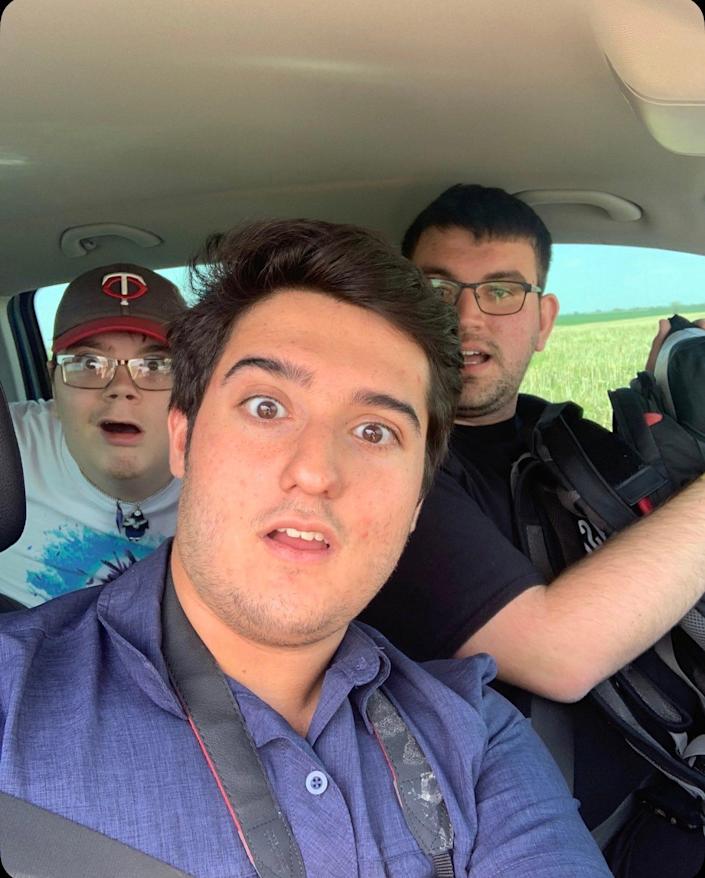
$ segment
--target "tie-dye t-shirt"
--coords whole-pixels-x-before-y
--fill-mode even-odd
[[[85,479],[68,450],[61,425],[54,413],[52,402],[16,402],[10,406],[22,458],[27,496],[27,520],[23,533],[15,545],[0,554],[0,592],[27,606],[34,606],[64,593],[113,579],[136,561],[145,557],[174,532],[180,481],[174,480],[158,493],[138,504],[149,525],[140,540],[127,539],[124,522],[135,509],[135,504],[120,501],[121,514],[115,499],[104,494]]]

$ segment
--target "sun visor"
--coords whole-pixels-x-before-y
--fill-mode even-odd
[[[702,12],[692,0],[593,0],[591,7],[592,27],[598,43],[623,92],[639,118],[658,143],[672,152],[689,155],[705,155],[705,25]]]

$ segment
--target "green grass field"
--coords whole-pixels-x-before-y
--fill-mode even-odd
[[[570,315],[555,327],[545,351],[535,355],[521,390],[555,401],[573,400],[583,407],[586,416],[606,426],[611,427],[611,411],[606,390],[628,385],[630,379],[643,369],[650,346],[658,326],[658,316],[633,316],[628,312],[612,312],[612,319],[605,313],[590,315]],[[682,310],[682,315],[689,318],[701,317],[705,313],[702,308],[696,313]],[[663,317],[670,313],[667,308],[660,312]]]

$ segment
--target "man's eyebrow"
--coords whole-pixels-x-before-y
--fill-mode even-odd
[[[419,418],[413,406],[394,397],[388,394],[364,390],[360,390],[353,395],[352,402],[355,404],[384,408],[398,412],[406,416],[411,422],[416,432],[420,434],[421,430],[421,426]]]
[[[483,281],[506,280],[515,280],[523,282],[527,282],[527,280],[523,273],[515,269],[510,270],[505,270],[492,272],[484,275],[482,279]]]
[[[223,385],[239,371],[246,368],[258,368],[271,374],[281,376],[302,386],[308,387],[313,379],[313,373],[287,360],[267,357],[252,356],[240,359],[228,369],[223,379]]]
[[[99,335],[81,340],[70,346],[67,350],[70,351],[75,349],[90,348],[106,353],[110,348],[101,341]],[[162,353],[169,354],[170,350],[169,346],[162,342],[154,341],[148,341],[146,336],[145,339],[145,344],[141,345],[137,356],[141,356],[152,353]]]
[[[71,345],[67,349],[69,351],[76,348],[85,348],[83,347],[93,348],[99,350],[105,350],[105,345],[101,343],[98,337],[89,337],[80,340]]]
[[[528,282],[523,273],[515,269],[509,269],[507,270],[500,270],[487,273],[474,281],[466,281],[469,282],[479,282],[501,280],[515,280],[523,282]],[[428,275],[441,277],[458,282],[462,282],[466,280],[458,278],[451,272],[445,268],[438,266],[420,266],[424,274]]]
[[[440,266],[428,265],[423,264],[418,266],[425,275],[431,275],[450,279],[454,279],[453,274],[446,269]]]

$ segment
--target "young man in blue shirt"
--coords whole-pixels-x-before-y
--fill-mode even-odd
[[[454,313],[430,291],[420,272],[374,235],[356,228],[309,221],[282,221],[255,225],[211,242],[198,273],[201,300],[171,328],[174,386],[169,417],[171,469],[183,482],[175,540],[113,582],[0,621],[0,706],[3,722],[0,791],[60,815],[188,873],[206,878],[268,874],[326,876],[605,876],[609,875],[555,767],[521,715],[487,686],[495,668],[488,656],[420,668],[375,631],[352,621],[395,567],[445,448],[460,387],[460,357]],[[275,803],[250,825],[241,794],[257,785]],[[214,731],[207,717],[220,695],[230,704],[232,722]],[[262,861],[280,864],[269,873]]]

